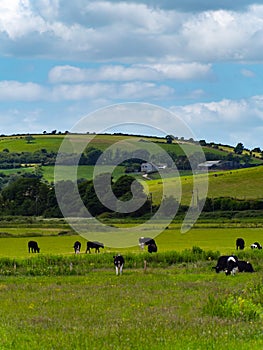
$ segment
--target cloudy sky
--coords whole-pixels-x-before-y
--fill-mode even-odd
[[[0,134],[31,133],[56,130],[61,131],[70,130],[78,120],[97,110],[114,104],[135,102],[151,104],[170,110],[190,127],[198,139],[234,145],[241,141],[247,148],[263,147],[263,40],[263,1],[195,0],[135,0],[131,1],[45,0],[0,0]],[[123,122],[129,122],[129,117],[124,115]],[[177,135],[175,126],[172,134]],[[150,118],[144,123],[151,124]]]

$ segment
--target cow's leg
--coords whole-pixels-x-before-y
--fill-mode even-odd
[[[118,275],[119,271],[118,266],[115,266],[116,270],[116,275]]]
[[[120,273],[121,276],[122,273],[123,265],[120,265],[119,269]]]

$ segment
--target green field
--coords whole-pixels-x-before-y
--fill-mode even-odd
[[[104,349],[131,350],[180,350],[221,350],[225,349],[232,350],[261,350],[263,345],[262,324],[263,309],[262,302],[263,292],[262,283],[263,273],[241,274],[234,277],[215,273],[204,263],[193,264],[188,263],[168,268],[149,268],[146,272],[141,268],[125,269],[122,276],[115,276],[114,269],[101,269],[88,272],[83,276],[32,276],[0,277],[0,295],[1,299],[0,320],[0,350],[8,349],[33,350],[87,349],[98,350]]]
[[[220,197],[230,197],[240,199],[259,199],[263,198],[263,167],[261,166],[249,168],[232,170],[230,171],[212,172],[208,174],[208,192],[207,197],[213,198]],[[181,185],[182,191],[182,196],[181,203],[190,205],[191,201],[193,188],[193,176],[181,176],[179,182],[177,178],[167,178],[164,180],[169,192],[175,196],[175,198]],[[154,203],[159,204],[162,197],[162,183],[160,179],[147,181],[147,185],[152,195]],[[202,175],[196,175],[195,180],[198,184],[203,179]]]
[[[34,152],[42,149],[46,149],[48,151],[58,151],[61,144],[66,135],[62,134],[50,135],[51,134],[44,135],[36,134],[38,135],[31,134],[34,138],[33,142],[28,143],[25,138],[26,135],[8,136],[0,137],[0,151],[7,149],[11,152]],[[127,136],[117,135],[92,135],[85,134],[81,135],[69,135],[74,140],[85,141],[90,146],[92,146],[102,150],[117,142],[127,140]],[[155,142],[156,138],[131,136],[134,142],[144,139]],[[127,149],[129,149],[130,145],[127,141]],[[163,144],[165,145],[165,140],[163,140]]]
[[[254,227],[250,224],[239,227],[239,224],[230,226],[229,224],[223,225],[218,224],[213,227],[199,224],[197,228],[192,229],[186,233],[181,233],[179,224],[172,224],[169,229],[164,231],[155,238],[158,246],[159,252],[172,251],[181,251],[197,246],[204,250],[208,250],[219,251],[224,254],[232,254],[235,250],[235,242],[237,237],[243,237],[246,243],[246,249],[250,250],[250,245],[255,241],[263,242],[263,227]],[[0,227],[0,234],[0,257],[18,258],[22,258],[30,256],[27,251],[27,242],[32,238],[38,241],[41,250],[41,254],[72,254],[74,241],[79,240],[82,244],[82,253],[85,249],[86,243],[86,239],[78,235],[60,235],[61,231],[70,232],[68,228],[50,228],[32,227],[34,228]],[[119,249],[123,252],[136,253],[141,253],[138,244],[135,238],[134,247]],[[104,232],[97,232],[96,240],[103,242],[103,238]],[[106,247],[103,252],[117,251],[114,247]],[[150,231],[142,232],[142,236],[153,237]],[[122,226],[127,227],[127,224]]]
[[[8,136],[0,138],[0,152],[7,148],[11,152],[34,152],[38,150],[45,149],[48,151],[56,151],[58,150],[63,139],[66,135],[32,135],[35,139],[30,143],[28,143],[25,138],[25,135],[20,135],[16,136]]]
[[[123,276],[116,276],[111,257],[117,252],[113,247],[107,247],[98,254],[85,254],[85,239],[77,235],[59,235],[62,230],[68,232],[68,227],[60,220],[41,221],[33,220],[31,225],[25,219],[22,223],[2,222],[0,232],[8,233],[10,237],[0,238],[0,296],[1,300],[0,317],[0,350],[17,349],[21,350],[100,349],[177,350],[224,350],[248,349],[261,350],[263,345],[262,323],[263,317],[263,251],[254,251],[248,246],[255,241],[263,242],[263,227],[253,227],[253,223],[222,223],[216,224],[199,223],[197,227],[184,234],[180,233],[180,225],[175,223],[155,238],[158,246],[158,253],[152,254],[141,251],[137,244],[133,247],[118,250],[124,255],[126,261]],[[234,276],[227,276],[223,273],[217,274],[212,269],[216,262],[215,255],[237,253],[240,259],[250,260],[256,272],[252,274],[241,273]],[[33,234],[41,249],[39,254],[27,253],[27,243]],[[236,252],[235,241],[237,237],[244,237],[246,244],[244,251]],[[81,254],[75,255],[73,251],[73,243],[79,239],[82,243]],[[125,223],[118,226],[126,227],[133,223]],[[143,235],[151,236],[150,231]]]

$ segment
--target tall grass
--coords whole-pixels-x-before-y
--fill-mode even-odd
[[[261,282],[259,283],[251,284],[247,286],[244,290],[239,290],[227,296],[220,296],[212,294],[209,295],[207,304],[203,308],[204,313],[213,316],[224,318],[228,318],[234,320],[252,321],[256,320],[263,319],[263,286]]]
[[[69,256],[61,255],[38,255],[25,259],[0,258],[0,275],[32,275],[36,276],[65,275],[85,275],[95,269],[112,269],[113,265],[113,256],[117,253],[111,252],[113,253],[93,254],[78,254]],[[217,259],[220,254],[218,251],[205,251],[198,247],[194,247],[191,249],[187,249],[181,252],[174,251],[166,252],[162,252],[157,254],[141,253],[140,254],[128,253],[124,254],[125,262],[125,268],[145,268],[143,269],[160,267],[165,268],[176,264],[204,262],[209,262]]]

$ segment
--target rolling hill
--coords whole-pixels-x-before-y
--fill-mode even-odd
[[[209,182],[208,197],[231,197],[239,199],[256,199],[263,198],[263,166],[257,166],[255,167],[224,171],[210,172],[208,176]],[[0,153],[3,151],[22,153],[20,152],[33,152],[45,149],[49,151],[57,152],[65,136],[66,135],[60,134],[51,135],[51,134],[41,135],[32,135],[34,139],[29,144],[26,139],[26,135],[0,136]],[[83,138],[92,146],[103,151],[111,145],[123,141],[122,145],[127,151],[132,149],[132,143],[127,139],[127,135],[71,135],[72,137]],[[144,145],[153,142],[163,149],[167,152],[174,152],[178,156],[183,154],[180,142],[184,142],[184,148],[190,154],[195,152],[197,148],[195,142],[180,141],[167,144],[166,139],[152,137],[136,136],[129,136],[129,138],[136,142],[143,142]],[[177,178],[172,176],[165,179],[165,186],[168,186],[169,192],[176,197],[180,185],[182,189],[182,196],[181,203],[189,205],[192,197],[193,185],[193,177],[187,173],[180,177],[181,185]],[[142,180],[148,192],[152,193],[153,203],[159,203],[162,196],[162,181],[158,178],[154,180],[143,181],[141,175],[137,174],[136,177]],[[228,147],[210,147],[206,146],[203,149],[205,155],[213,154],[215,158],[225,156],[234,148]],[[79,166],[79,177],[93,178],[93,166]],[[54,166],[42,166],[43,177],[48,181],[53,181]],[[1,173],[24,172],[34,171],[34,167],[28,167],[16,169],[0,170]],[[121,166],[116,168],[115,177],[122,175],[124,171]],[[255,157],[252,161],[258,165],[263,164],[261,159]],[[196,181],[202,180],[201,175],[197,175]]]

